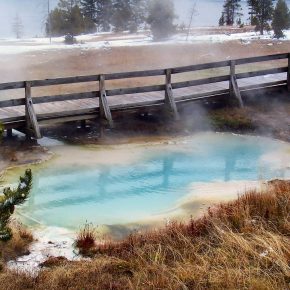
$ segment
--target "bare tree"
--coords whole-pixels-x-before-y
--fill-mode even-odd
[[[12,29],[17,39],[20,39],[22,37],[23,33],[23,26],[22,21],[18,14],[17,14],[14,19],[12,25]]]
[[[198,15],[196,7],[196,3],[194,3],[190,11],[190,19],[187,32],[186,41],[188,40],[190,33],[191,27],[193,20],[194,16]]]
[[[50,0],[47,0],[47,10],[48,8],[47,13],[48,13],[47,16],[47,30],[50,42],[50,43],[52,42],[51,29],[51,20],[50,5]]]

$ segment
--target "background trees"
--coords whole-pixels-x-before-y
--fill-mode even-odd
[[[132,8],[130,4],[130,1],[126,0],[115,0],[117,1],[113,1],[112,12],[112,18],[111,23],[113,27],[116,32],[122,31],[129,30],[130,18],[131,20],[132,14]]]
[[[109,31],[113,29],[115,31],[123,31],[128,30],[133,33],[146,24],[146,16],[148,13],[148,0],[59,0],[58,6],[51,12],[48,20],[51,24],[51,31],[53,36],[58,36],[70,33],[71,34],[77,34],[97,31]]]
[[[81,12],[83,16],[84,26],[84,28],[83,26],[85,32],[94,32],[96,29],[97,9],[96,4],[97,0],[81,0],[80,3]]]
[[[280,38],[284,37],[284,33],[283,30],[285,29],[289,29],[290,27],[290,13],[287,5],[285,1],[283,0],[278,0],[273,14],[273,18],[272,27],[274,31],[274,37],[279,38]]]
[[[266,30],[268,31],[272,28],[274,31],[274,37],[279,38],[284,37],[283,30],[290,28],[290,13],[285,0],[278,0],[278,1],[274,10],[274,0],[247,0],[248,9],[250,25],[254,25],[257,32],[258,30],[262,36]],[[223,7],[222,14],[219,20],[219,26],[228,25],[233,25],[237,17],[237,22],[238,26],[241,22],[241,9],[240,0],[225,0]]]
[[[257,0],[247,0],[248,7],[249,11],[249,15],[250,25],[254,25],[253,26],[257,24],[255,14],[255,7]]]
[[[174,11],[174,5],[172,0],[59,0],[57,7],[52,11],[48,17],[48,23],[50,23],[50,29],[52,36],[73,35],[97,31],[125,31],[136,32],[139,28],[143,28],[149,23],[154,39],[158,39],[165,38],[175,31],[174,21],[176,17]],[[47,33],[49,32],[49,28],[47,23]]]
[[[101,31],[110,31],[111,26],[112,10],[113,9],[112,6],[113,4],[111,0],[97,0],[96,3],[96,17],[95,22],[97,26],[97,28]]]
[[[69,34],[73,36],[79,34],[86,32],[87,26],[88,28],[89,19],[84,16],[80,8],[78,0],[60,0],[57,7],[50,13],[50,27],[52,36],[60,36]]]
[[[12,25],[12,30],[15,35],[16,38],[19,39],[22,37],[23,33],[23,26],[22,21],[18,14],[17,14],[14,19]]]
[[[272,19],[274,9],[273,4],[273,0],[254,0],[256,1],[252,1],[252,12],[254,24],[256,25],[256,31],[259,31],[261,35],[263,35],[265,30],[270,30],[270,22]]]
[[[135,32],[140,28],[145,25],[148,12],[148,0],[130,0],[131,11],[131,15],[129,23],[129,29],[131,32]]]
[[[226,24],[227,25],[231,25],[235,24],[236,17],[237,18],[238,18],[242,16],[241,10],[241,6],[240,4],[241,0],[225,0],[223,7],[222,15],[219,21],[219,24],[222,25]]]

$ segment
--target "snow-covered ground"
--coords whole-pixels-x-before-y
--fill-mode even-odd
[[[232,33],[222,34],[211,34],[191,35],[187,38],[185,34],[177,34],[167,40],[160,42],[154,42],[148,32],[143,33],[117,35],[111,34],[91,34],[78,36],[77,39],[78,43],[74,45],[64,45],[64,37],[52,38],[52,42],[51,45],[48,38],[34,38],[17,40],[15,39],[0,39],[0,54],[7,55],[40,51],[67,50],[75,49],[88,50],[92,50],[101,49],[105,50],[113,47],[136,46],[161,45],[172,44],[212,43],[223,42],[229,41],[239,40],[245,45],[250,43],[251,41],[260,39],[278,41],[272,38],[274,33],[270,32],[262,36],[258,33],[254,32]],[[285,31],[286,38],[280,40],[281,41],[290,40],[290,30]]]
[[[28,272],[32,274],[36,274],[40,270],[39,265],[51,257],[59,257],[61,256],[66,258],[69,260],[79,260],[83,258],[76,253],[75,254],[73,245],[74,241],[74,234],[68,230],[60,228],[54,227],[44,227],[44,228],[36,230],[33,233],[35,240],[32,244],[29,250],[30,254],[25,256],[19,257],[16,261],[12,260],[8,262],[8,267],[15,270]]]

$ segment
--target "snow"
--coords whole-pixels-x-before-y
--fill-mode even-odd
[[[27,186],[23,181],[20,185],[20,189],[25,189]]]
[[[36,240],[29,248],[30,254],[25,256],[19,257],[16,261],[12,260],[8,262],[8,268],[20,271],[28,272],[32,274],[36,274],[40,270],[39,265],[45,261],[50,257],[59,257],[61,256],[66,258],[69,260],[78,260],[83,259],[75,253],[73,245],[74,241],[74,234],[68,230],[62,228],[52,227],[46,227],[44,228],[38,229],[33,233]]]
[[[87,50],[109,49],[114,47],[137,46],[159,45],[178,44],[207,43],[218,43],[230,41],[241,41],[241,43],[245,45],[249,44],[254,40],[271,40],[272,42],[267,45],[271,45],[279,40],[273,39],[273,31],[262,36],[256,32],[231,33],[223,34],[202,34],[202,30],[200,35],[190,35],[186,41],[186,34],[177,34],[167,40],[160,42],[154,42],[147,31],[145,31],[134,34],[123,33],[123,35],[115,35],[111,33],[103,33],[82,35],[77,37],[78,43],[73,45],[64,45],[64,37],[53,37],[51,45],[48,38],[31,38],[18,40],[9,38],[5,39],[0,39],[0,55],[10,55],[26,53],[67,50],[77,49],[86,51]],[[285,38],[280,40],[279,43],[286,40],[290,40],[290,30],[285,31]]]

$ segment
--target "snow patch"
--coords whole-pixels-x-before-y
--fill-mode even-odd
[[[20,257],[16,260],[10,261],[7,264],[9,268],[15,270],[19,271],[28,272],[32,274],[36,274],[40,269],[39,265],[45,261],[50,257],[57,257],[62,256],[70,260],[78,260],[83,259],[75,253],[73,245],[74,241],[74,233],[66,229],[55,227],[46,227],[43,229],[39,229],[34,232],[34,237],[36,240],[31,246],[29,250],[31,254],[24,256]]]
[[[285,32],[285,38],[278,41],[273,38],[273,32],[270,32],[262,36],[256,32],[231,33],[223,34],[212,34],[190,35],[187,40],[186,34],[177,34],[166,40],[158,42],[154,42],[151,36],[146,35],[143,31],[143,33],[116,35],[110,33],[102,34],[101,33],[95,34],[91,34],[76,36],[78,43],[73,45],[68,45],[64,44],[64,37],[58,37],[52,38],[52,42],[51,45],[48,38],[32,38],[19,40],[11,39],[0,39],[0,54],[7,55],[33,52],[40,51],[46,51],[69,50],[77,49],[87,51],[85,50],[109,49],[113,47],[139,46],[158,45],[178,44],[209,43],[207,42],[215,43],[239,40],[242,44],[246,45],[250,44],[252,40],[272,40],[272,42],[267,45],[274,45],[274,42],[280,44],[286,40],[290,40],[290,29]]]

